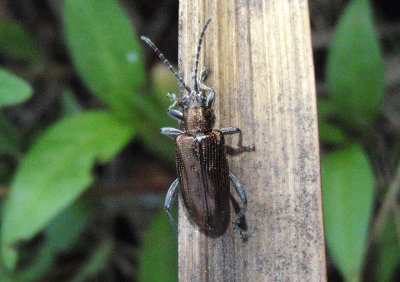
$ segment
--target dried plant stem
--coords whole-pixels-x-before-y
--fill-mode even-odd
[[[246,215],[247,232],[250,236],[246,242],[242,240],[229,224],[226,233],[217,238],[208,237],[190,222],[180,200],[179,227],[179,281],[326,281],[325,253],[320,180],[319,152],[314,75],[308,9],[306,0],[291,1],[287,0],[204,0],[185,1],[181,0],[179,12],[179,56],[180,74],[188,84],[193,81],[194,56],[201,29],[208,18],[213,17],[205,36],[200,59],[200,70],[205,65],[210,71],[206,83],[216,90],[216,102],[217,128],[235,126],[243,129],[243,145],[255,144],[256,151],[229,158],[230,169],[242,182],[248,196],[248,209]],[[237,143],[236,139],[226,138],[227,143]],[[231,222],[236,211],[231,207]]]

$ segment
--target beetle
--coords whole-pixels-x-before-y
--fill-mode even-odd
[[[193,90],[185,84],[182,78],[150,39],[144,36],[140,36],[155,52],[173,73],[183,87],[188,93],[183,99],[179,99],[175,94],[167,94],[172,103],[168,109],[168,114],[182,125],[184,130],[168,127],[161,128],[161,133],[175,140],[176,162],[178,177],[171,185],[167,193],[164,208],[171,223],[177,230],[177,225],[174,221],[170,211],[172,203],[176,196],[179,186],[185,206],[194,222],[203,230],[210,233],[215,233],[220,229],[229,213],[230,181],[231,181],[243,205],[233,222],[234,229],[238,232],[242,238],[247,238],[246,234],[239,225],[247,207],[247,201],[245,192],[240,182],[229,170],[226,154],[236,155],[246,151],[252,151],[256,149],[254,145],[242,146],[242,133],[240,129],[235,127],[227,127],[219,130],[213,129],[215,118],[212,107],[215,99],[215,91],[210,87],[204,84],[207,74],[206,67],[201,71],[199,82],[197,78],[199,59],[202,42],[205,32],[211,20],[211,17],[204,25],[198,42],[194,74],[194,83]],[[238,148],[233,148],[225,145],[224,136],[239,134]],[[179,106],[183,111],[173,109]],[[207,96],[202,90],[209,92]]]

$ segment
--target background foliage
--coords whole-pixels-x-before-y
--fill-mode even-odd
[[[164,94],[177,91],[176,81],[164,65],[157,65],[146,71],[145,54],[153,60],[157,59],[151,50],[143,49],[138,34],[145,34],[157,39],[163,26],[176,28],[177,1],[138,1],[131,5],[127,1],[107,0],[65,0],[55,4],[48,4],[47,9],[59,16],[59,21],[49,20],[56,27],[54,33],[46,34],[49,23],[35,23],[43,8],[26,14],[12,1],[0,9],[0,164],[1,225],[0,240],[0,281],[68,280],[83,281],[96,278],[102,280],[177,281],[177,236],[161,210],[163,193],[174,177],[173,162],[174,158],[172,142],[159,136],[159,127],[175,124],[165,115],[169,102]],[[383,49],[377,31],[377,16],[371,3],[365,0],[335,1],[341,5],[332,6],[335,30],[326,57],[325,72],[321,70],[317,36],[313,43],[317,78],[328,83],[325,89],[318,88],[325,227],[328,252],[328,272],[330,280],[362,281],[367,275],[375,281],[390,281],[399,276],[400,243],[399,209],[400,173],[399,165],[400,135],[399,111],[394,111],[386,105],[398,105],[400,100],[387,94],[388,76],[385,71],[384,54],[391,50],[387,41]],[[169,40],[177,41],[166,28],[160,49],[173,53]],[[310,5],[315,36],[322,24],[318,24],[318,4]],[[398,54],[398,41],[393,41],[394,51]],[[32,19],[19,16],[32,14]],[[32,107],[40,114],[32,114]]]

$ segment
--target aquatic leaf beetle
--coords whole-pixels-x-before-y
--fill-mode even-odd
[[[206,67],[201,73],[199,81],[197,78],[199,59],[202,42],[205,32],[211,20],[210,18],[204,26],[198,42],[194,74],[194,85],[193,90],[189,87],[152,41],[146,37],[141,37],[155,52],[173,73],[180,83],[188,93],[183,99],[179,99],[175,94],[167,93],[173,104],[167,109],[169,115],[183,124],[183,130],[167,127],[161,128],[161,133],[175,140],[176,154],[176,162],[178,177],[169,188],[166,198],[164,207],[172,225],[177,228],[170,211],[171,206],[179,187],[183,198],[184,204],[194,222],[203,230],[211,233],[220,230],[229,212],[230,185],[231,181],[243,205],[233,222],[234,229],[239,232],[241,238],[247,238],[246,234],[239,225],[240,221],[244,215],[247,205],[247,201],[244,189],[237,178],[229,170],[226,154],[236,155],[243,152],[254,150],[254,145],[242,146],[242,133],[240,129],[235,127],[227,127],[219,130],[213,129],[215,118],[212,107],[216,95],[212,88],[204,84],[207,73]],[[225,146],[224,135],[239,134],[238,148]],[[183,111],[173,109],[179,106]],[[209,92],[207,97],[203,91]]]

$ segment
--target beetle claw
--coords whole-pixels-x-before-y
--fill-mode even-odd
[[[255,145],[254,144],[247,146],[243,147],[243,150],[246,151],[255,151]]]
[[[244,240],[246,240],[248,238],[248,234],[240,228],[238,224],[236,223],[234,223],[234,227],[235,231],[237,231],[240,235],[240,237]]]
[[[207,79],[208,71],[209,71],[207,67],[203,67],[203,68],[200,74],[200,81],[201,83],[205,80]]]
[[[168,91],[167,96],[170,100],[171,102],[175,102],[178,101],[177,97],[175,93],[171,93],[169,92]]]

